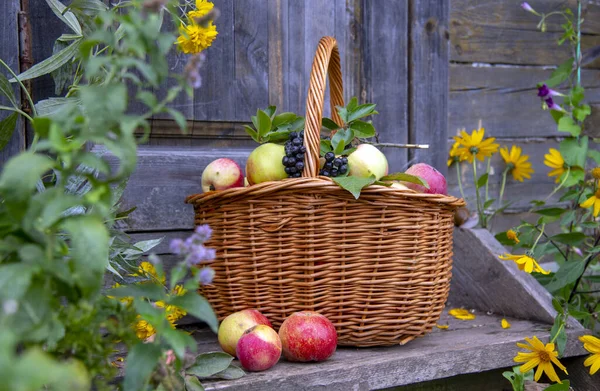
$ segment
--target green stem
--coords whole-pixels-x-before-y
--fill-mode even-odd
[[[567,175],[566,173],[565,177],[558,187],[557,187],[548,195],[544,201],[546,201],[552,197],[556,192],[562,188],[568,178],[570,174],[570,166],[567,170]]]
[[[489,175],[491,164],[491,158],[488,158],[486,172],[488,175],[488,180],[486,181],[485,192],[485,201],[486,203],[489,199]]]
[[[474,183],[476,192],[476,196],[477,208],[482,228],[486,228],[487,223],[486,225],[485,217],[482,210],[481,206],[481,201],[480,197],[479,188],[477,184],[477,173],[476,164],[476,160],[474,157],[473,162],[473,169]]]
[[[29,92],[22,82],[18,77],[12,70],[4,61],[0,59],[0,64],[3,65],[16,80],[20,86],[28,101],[31,107],[32,112],[34,116],[38,116],[36,111],[35,106]]]
[[[460,163],[456,162],[455,164],[457,172],[457,178],[462,199],[465,200],[466,200],[466,198],[463,190],[461,174],[460,167]]]
[[[502,182],[500,190],[499,199],[499,206],[501,209],[502,205],[502,201],[503,199],[506,182],[506,180],[509,168],[508,167],[503,171],[502,178]]]
[[[0,110],[17,112],[18,113],[25,117],[30,121],[33,122],[33,118],[23,111],[17,108],[13,107],[4,106],[0,106]]]
[[[565,325],[564,321],[561,321],[561,323],[557,332],[553,338],[551,339],[550,343],[554,343],[557,338],[560,334],[562,330],[565,326]]]
[[[539,230],[540,234],[539,234],[530,251],[532,254],[541,237],[544,235],[545,224],[546,223],[542,224],[541,230]],[[537,230],[537,227],[536,228]]]

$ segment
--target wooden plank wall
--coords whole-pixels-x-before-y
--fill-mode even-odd
[[[449,136],[455,135],[459,129],[465,127],[468,132],[476,128],[478,121],[482,120],[487,135],[496,137],[501,145],[519,145],[531,158],[535,172],[532,179],[521,184],[511,179],[507,182],[506,198],[517,202],[492,226],[494,231],[506,229],[526,216],[531,199],[542,199],[552,191],[554,184],[547,176],[549,169],[543,165],[543,155],[552,147],[556,148],[562,134],[556,131],[556,127],[548,112],[542,112],[535,84],[548,78],[554,66],[569,58],[568,46],[557,47],[556,42],[561,33],[559,17],[550,19],[545,34],[536,29],[538,18],[519,7],[520,1],[476,0],[452,0],[450,12],[450,59]],[[600,1],[584,2],[583,12],[585,20],[582,31],[582,49],[600,45]],[[583,84],[587,91],[586,96],[592,106],[592,111],[600,112],[600,62],[596,61],[582,73]],[[566,5],[576,13],[576,0],[533,0],[528,2],[537,11],[547,13]],[[495,157],[492,166],[493,173],[490,177],[490,195],[497,198],[503,165],[500,157]],[[586,128],[597,137],[600,127],[600,117],[596,114],[586,124]],[[456,177],[456,169],[452,167],[449,177],[453,194],[459,194]],[[472,170],[463,166],[461,172],[472,182]],[[473,189],[470,185],[467,193],[473,195]],[[484,166],[478,168],[478,172],[483,172]]]

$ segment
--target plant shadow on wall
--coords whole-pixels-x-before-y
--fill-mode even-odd
[[[553,296],[552,302],[557,314],[548,343],[543,343],[535,335],[516,345],[523,350],[513,360],[522,365],[504,373],[515,391],[522,391],[528,381],[539,381],[544,373],[553,384],[547,390],[569,390],[570,380],[561,380],[554,366],[567,375],[566,368],[558,361],[565,351],[567,340],[565,329],[569,315],[578,320],[594,334],[579,337],[583,347],[592,354],[583,363],[589,368],[591,376],[596,376],[600,366],[600,344],[598,322],[600,307],[600,264],[597,259],[600,252],[600,166],[600,154],[591,144],[598,141],[585,135],[584,121],[591,113],[591,108],[585,101],[585,91],[581,84],[582,59],[590,56],[581,52],[581,1],[576,12],[566,9],[545,14],[535,10],[526,2],[520,6],[540,19],[538,27],[544,33],[549,17],[561,18],[564,33],[558,41],[558,45],[569,44],[573,55],[553,71],[549,78],[536,86],[542,108],[552,116],[559,131],[566,134],[558,149],[551,148],[544,156],[544,164],[550,168],[548,176],[555,179],[556,187],[546,199],[533,201],[529,212],[535,222],[523,222],[507,231],[498,233],[496,237],[503,245],[512,247],[511,253],[497,255],[500,259],[515,262],[519,270],[533,275]],[[449,152],[448,167],[455,165],[461,192],[464,196],[460,166],[466,164],[472,165],[475,196],[473,209],[477,211],[475,218],[467,210],[457,213],[456,223],[488,228],[495,215],[512,203],[503,199],[508,176],[519,182],[530,179],[533,171],[529,158],[517,145],[500,147],[494,138],[485,138],[485,131],[480,124],[470,135],[463,129]],[[489,197],[488,184],[491,156],[499,151],[505,164],[498,200]],[[540,264],[542,259],[555,262],[559,268],[554,272],[544,269]],[[477,160],[484,162],[486,158],[488,167],[482,175],[477,175]],[[548,200],[556,195],[563,206],[547,205]],[[561,232],[553,235],[547,233],[550,225],[559,226]]]
[[[201,85],[200,68],[204,60],[203,52],[218,35],[213,20],[218,14],[212,3],[202,0],[183,3],[167,0],[136,0],[116,3],[110,10],[99,0],[78,0],[67,7],[57,0],[46,0],[47,5],[71,31],[58,37],[53,55],[17,76],[1,59],[0,90],[10,104],[0,109],[12,113],[0,123],[3,147],[10,138],[20,115],[36,133],[29,148],[8,160],[0,175],[0,372],[1,390],[94,390],[202,389],[199,378],[210,376],[236,378],[245,373],[230,364],[233,358],[223,352],[196,356],[196,342],[192,336],[175,328],[176,323],[186,312],[205,322],[216,332],[217,319],[208,302],[195,292],[199,285],[211,282],[214,273],[209,265],[216,254],[202,244],[211,236],[209,227],[198,227],[189,239],[171,242],[171,249],[182,258],[166,278],[160,258],[153,255],[139,264],[142,256],[158,244],[160,239],[134,243],[116,227],[118,221],[126,218],[133,210],[121,211],[119,201],[136,163],[137,143],[147,139],[150,116],[166,111],[185,131],[185,118],[179,112],[166,106],[182,92],[190,94]],[[50,73],[54,76],[57,91],[67,90],[64,96],[34,103],[22,82]],[[165,57],[175,48],[191,55],[183,76],[170,74]],[[118,169],[111,170],[103,156],[88,151],[91,144],[102,146],[119,160]],[[179,81],[162,99],[153,92],[169,77]],[[18,86],[29,103],[30,112],[23,111],[14,96],[13,85]],[[101,290],[108,276],[119,281],[107,294]],[[141,114],[130,110],[134,100],[146,106]],[[133,133],[141,127],[146,133],[138,140]],[[165,29],[169,18],[178,31]],[[115,352],[127,351],[127,358],[115,357]],[[119,378],[123,365],[126,373]]]

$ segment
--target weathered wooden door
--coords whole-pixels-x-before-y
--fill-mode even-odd
[[[190,100],[184,95],[173,105],[183,112],[189,121],[189,133],[183,136],[174,123],[161,117],[152,118],[152,133],[148,143],[140,146],[138,167],[126,190],[124,207],[138,206],[128,222],[128,229],[136,236],[160,235],[175,236],[193,227],[193,210],[183,202],[186,196],[201,191],[200,182],[203,167],[218,157],[230,157],[242,164],[256,144],[244,133],[243,126],[257,110],[275,104],[279,109],[303,115],[310,69],[317,43],[322,36],[329,35],[337,39],[341,56],[346,101],[356,95],[360,102],[375,102],[380,114],[372,118],[381,143],[428,143],[432,148],[420,151],[383,147],[393,172],[403,170],[411,160],[428,161],[445,170],[447,128],[448,63],[447,28],[449,0],[214,0],[221,15],[216,22],[219,36],[205,53],[207,57],[202,72],[203,85]],[[29,0],[29,21],[31,25],[34,61],[38,62],[51,54],[54,40],[63,32],[63,27],[43,0]],[[54,87],[50,77],[34,80],[33,88],[35,101],[53,95]],[[168,60],[174,71],[182,71],[187,57],[175,52]],[[20,0],[8,0],[15,9]]]

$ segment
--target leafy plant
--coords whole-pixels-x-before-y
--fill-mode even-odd
[[[251,119],[254,127],[245,124],[245,129],[248,135],[255,141],[259,143],[265,143],[270,142],[281,143],[288,139],[290,133],[302,130],[305,122],[304,118],[290,112],[284,112],[276,115],[276,106],[270,106],[264,110],[257,110],[256,116],[252,116]]]

